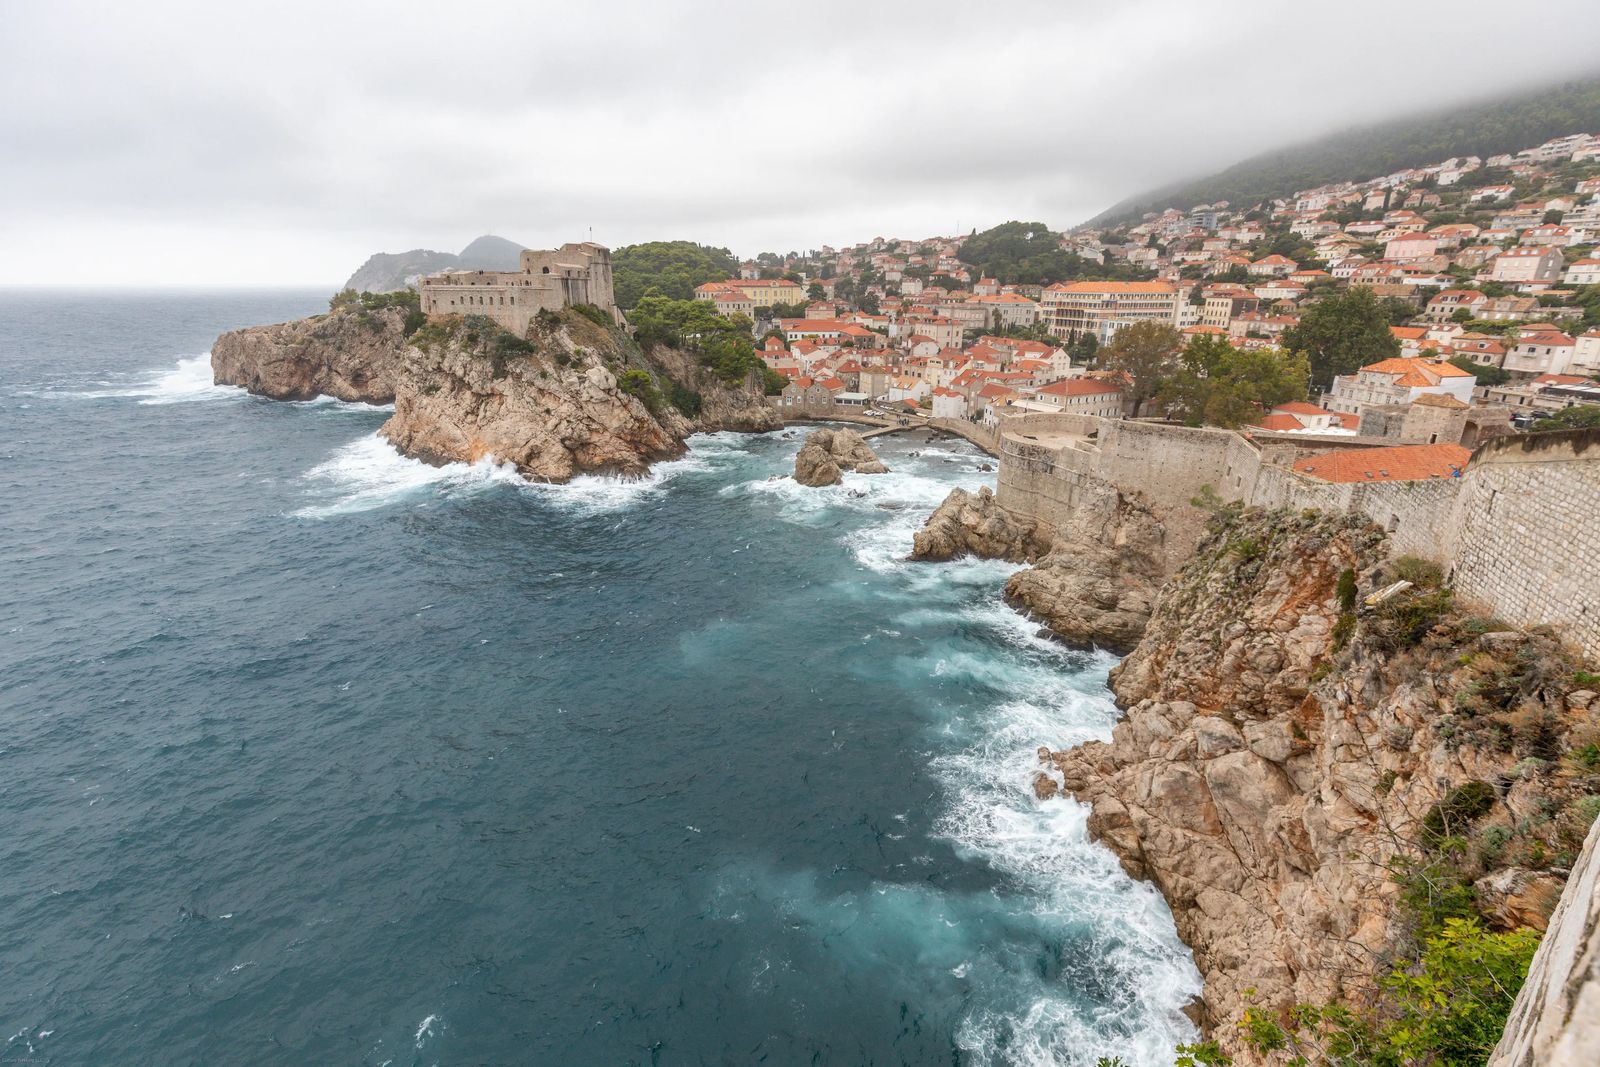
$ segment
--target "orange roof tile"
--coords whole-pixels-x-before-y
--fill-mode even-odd
[[[1465,466],[1471,455],[1471,450],[1455,444],[1429,444],[1335,451],[1296,461],[1293,470],[1328,482],[1405,481],[1451,476]]]

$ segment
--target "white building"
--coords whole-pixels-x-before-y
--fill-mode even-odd
[[[1326,410],[1360,415],[1366,407],[1411,403],[1424,394],[1449,395],[1465,404],[1471,404],[1476,377],[1444,361],[1419,357],[1399,357],[1384,360],[1362,367],[1356,374],[1336,376],[1328,393],[1323,396],[1322,405]]]

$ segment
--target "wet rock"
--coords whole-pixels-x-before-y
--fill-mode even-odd
[[[848,471],[865,474],[887,473],[888,469],[859,434],[852,430],[835,430],[824,429],[811,432],[797,456],[794,477],[800,484],[816,487],[840,484],[843,472]]]
[[[911,558],[932,561],[947,560],[969,555],[985,558],[1027,562],[1043,556],[1050,548],[1050,531],[1036,521],[1016,515],[1000,507],[990,489],[984,486],[976,494],[960,488],[954,489],[928,519],[923,529],[914,536]]]

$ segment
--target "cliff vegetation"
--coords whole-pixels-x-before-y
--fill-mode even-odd
[[[1164,894],[1207,982],[1199,1012],[1207,1040],[1183,1051],[1188,1063],[1476,1064],[1487,1061],[1548,917],[1600,805],[1600,682],[1548,632],[1516,630],[1457,605],[1435,566],[1419,559],[1386,559],[1383,532],[1359,517],[1220,510],[1199,550],[1160,591],[1143,639],[1113,675],[1113,689],[1127,714],[1110,741],[1042,755],[1041,798],[1068,791],[1091,804],[1090,830],[1116,852],[1132,876],[1152,880]]]

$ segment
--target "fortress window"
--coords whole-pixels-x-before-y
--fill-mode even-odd
[[[550,273],[550,268],[547,266],[542,269],[542,273],[546,275]]]

